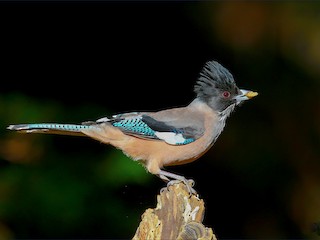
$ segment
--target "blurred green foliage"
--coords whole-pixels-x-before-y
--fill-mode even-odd
[[[5,129],[9,124],[32,122],[48,122],[77,123],[127,111],[154,110],[186,104],[193,98],[192,87],[203,62],[212,59],[218,60],[232,72],[239,87],[259,91],[259,96],[243,105],[228,120],[226,128],[211,150],[195,163],[168,169],[195,179],[197,190],[206,203],[207,209],[204,223],[216,230],[218,238],[316,238],[320,214],[320,44],[320,3],[311,1],[298,2],[284,1],[224,1],[204,2],[147,3],[112,2],[98,3],[1,3],[0,18],[3,23],[2,84],[0,91],[0,224],[0,239],[57,238],[129,238],[133,236],[144,210],[155,205],[157,192],[165,184],[150,174],[139,164],[129,159],[118,150],[87,138],[13,133]]]
[[[132,233],[132,226],[137,226],[139,219],[139,213],[131,213],[132,209],[119,199],[115,192],[128,184],[146,185],[150,177],[142,167],[130,160],[117,150],[101,150],[94,152],[82,150],[77,146],[67,146],[68,150],[60,149],[56,150],[54,141],[60,141],[58,136],[29,135],[9,133],[2,129],[3,135],[1,147],[2,157],[12,162],[3,162],[0,175],[0,190],[1,194],[0,203],[0,216],[16,231],[11,235],[20,238],[29,238],[31,230],[35,237],[47,238],[82,237],[90,237],[90,231],[96,227],[97,237],[101,231],[101,238],[104,234],[102,226],[96,226],[97,221],[106,222],[113,222],[117,220],[126,222],[128,227],[121,226],[121,230],[116,228],[109,230],[111,235],[126,237]],[[52,113],[62,116],[71,111],[51,102],[37,102],[33,99],[25,96],[16,95],[12,96],[10,94],[2,96],[1,103],[7,107],[0,109],[7,114],[1,114],[2,122],[9,122],[13,119],[26,119],[32,122],[31,118],[40,120],[50,118]],[[79,145],[84,145],[93,140],[85,139]],[[128,218],[130,215],[130,219],[123,220],[122,217]],[[67,141],[73,141],[72,137]]]

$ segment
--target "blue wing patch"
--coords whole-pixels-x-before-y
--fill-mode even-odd
[[[134,117],[118,119],[116,118],[112,119],[112,125],[120,129],[124,132],[132,135],[145,138],[162,140],[169,144],[176,145],[183,145],[188,144],[196,140],[196,138],[191,136],[187,133],[184,137],[184,129],[178,129],[172,126],[170,126],[163,122],[154,119],[145,115],[141,115],[143,116],[138,116]]]
[[[152,129],[145,123],[139,118],[130,118],[128,119],[123,119],[119,121],[113,123],[112,125],[121,129],[126,132],[136,133],[137,134],[146,136],[155,137],[155,131]]]

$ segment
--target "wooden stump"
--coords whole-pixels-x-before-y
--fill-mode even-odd
[[[204,205],[204,201],[193,195],[190,197],[185,184],[181,182],[171,186],[168,188],[164,188],[157,197],[157,207],[153,209],[148,209],[142,214],[142,219],[134,237],[133,240],[146,240],[165,239],[172,240],[170,239],[189,240],[197,239],[206,240],[215,240],[216,238],[211,228],[205,227],[202,223],[205,211]]]

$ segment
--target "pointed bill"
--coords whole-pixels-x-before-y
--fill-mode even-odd
[[[240,89],[241,94],[235,97],[235,98],[237,101],[237,103],[239,103],[245,100],[248,100],[258,95],[258,94],[259,93],[248,90]]]

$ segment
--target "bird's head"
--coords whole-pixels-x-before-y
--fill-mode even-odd
[[[218,112],[223,112],[227,109],[231,109],[228,112],[232,111],[236,105],[238,105],[245,100],[250,99],[258,94],[258,93],[251,91],[240,89],[236,86],[234,79],[231,73],[224,67],[216,61],[208,61],[205,65],[201,71],[199,78],[194,88],[195,93],[197,94],[197,98],[205,102],[214,110]]]

